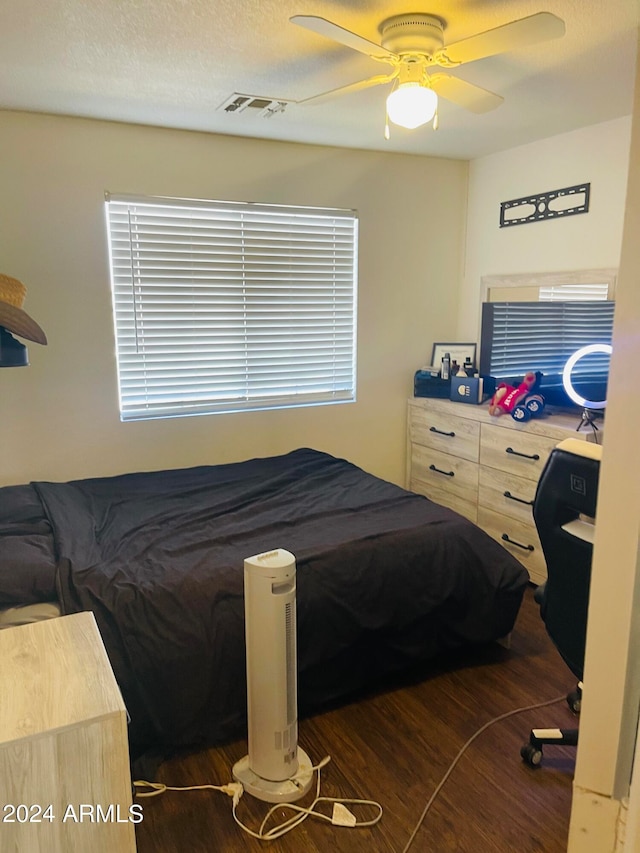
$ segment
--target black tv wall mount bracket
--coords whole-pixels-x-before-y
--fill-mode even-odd
[[[502,202],[500,206],[500,228],[550,219],[554,219],[582,213],[587,213],[589,209],[590,183],[584,183],[578,185],[531,195],[520,198]]]

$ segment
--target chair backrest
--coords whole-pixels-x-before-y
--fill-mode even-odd
[[[577,439],[567,439],[559,444],[551,453],[538,483],[533,509],[533,513],[547,566],[548,578],[543,590],[541,613],[549,635],[572,672],[581,680],[583,671],[594,531],[600,463],[602,450],[601,446]]]

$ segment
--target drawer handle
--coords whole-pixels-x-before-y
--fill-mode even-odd
[[[534,551],[534,546],[529,544],[530,545],[524,545],[516,541],[511,539],[506,533],[503,533],[501,537],[503,541],[505,541],[520,548],[524,550],[530,551]]]
[[[510,447],[506,447],[506,453],[515,455],[526,458],[531,459],[537,462],[540,458],[539,454],[535,454],[531,455],[519,452]]]
[[[526,500],[513,495],[509,491],[505,491],[503,494],[506,498],[526,505],[533,506],[534,502],[533,500]]]
[[[448,432],[442,431],[433,426],[431,428],[430,426],[430,431],[437,434],[449,437],[455,437],[455,432],[451,431],[452,432]]]
[[[429,467],[430,470],[440,473],[446,476],[452,477],[456,474],[452,471],[447,472],[438,468],[433,464],[432,463]]]

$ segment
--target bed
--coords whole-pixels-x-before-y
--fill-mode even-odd
[[[46,615],[93,610],[131,719],[130,742],[135,755],[147,750],[217,743],[243,734],[246,721],[243,586],[243,558],[279,547],[294,553],[297,563],[298,688],[300,714],[306,715],[395,673],[462,646],[489,643],[510,633],[529,577],[519,562],[475,525],[453,511],[363,471],[354,464],[319,451],[303,448],[278,456],[222,465],[139,473],[62,483],[38,482],[0,488],[0,609],[18,612],[25,606],[48,607]]]

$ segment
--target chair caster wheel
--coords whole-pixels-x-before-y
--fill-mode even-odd
[[[527,765],[534,768],[539,766],[542,760],[542,749],[528,742],[521,747],[520,753],[523,760]]]
[[[573,713],[577,715],[580,714],[581,708],[581,691],[577,690],[571,692],[567,695],[566,699],[568,706]]]

